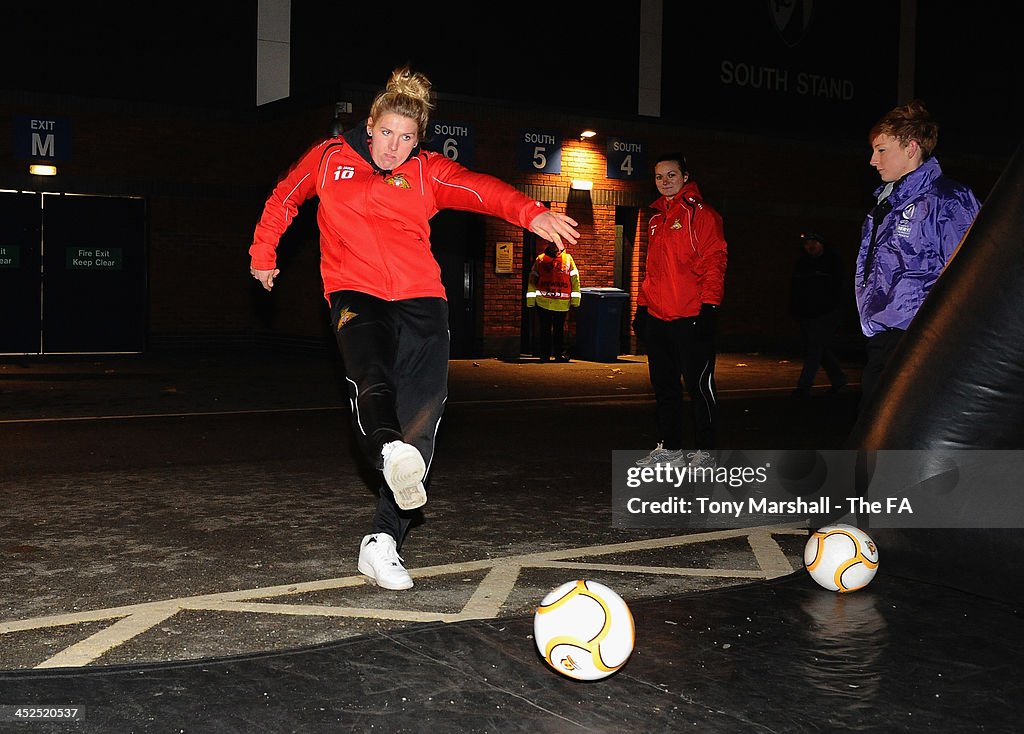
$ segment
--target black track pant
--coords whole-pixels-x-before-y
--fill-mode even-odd
[[[378,470],[382,469],[381,448],[389,441],[402,440],[416,447],[423,456],[429,477],[437,434],[447,398],[449,339],[447,302],[441,298],[420,298],[396,301],[387,301],[355,291],[338,291],[330,295],[332,323],[344,365],[354,429],[361,448],[371,465]],[[398,508],[382,477],[373,532],[386,532],[394,536],[400,548],[411,521],[418,511],[403,511]]]
[[[867,362],[862,371],[860,409],[863,410],[873,396],[882,381],[882,375],[893,353],[901,341],[905,331],[898,329],[890,329],[868,337],[866,345]]]
[[[808,391],[813,387],[816,374],[823,366],[832,386],[846,385],[847,379],[838,358],[831,348],[841,316],[841,311],[834,311],[822,315],[800,318],[799,322],[803,356],[803,366],[796,385],[799,390]]]
[[[689,317],[666,322],[649,315],[644,326],[643,340],[647,351],[650,380],[655,393],[656,407],[656,419],[660,440],[667,450],[683,449],[684,385],[691,398],[690,414],[693,422],[693,435],[696,449],[707,450],[716,448],[717,400],[715,377],[716,352],[713,340],[698,338],[695,332],[695,319]]]

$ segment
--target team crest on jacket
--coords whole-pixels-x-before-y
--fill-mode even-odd
[[[902,237],[908,237],[912,236],[914,227],[913,223],[913,219],[915,211],[915,204],[912,203],[904,209],[901,214],[901,218],[897,220],[895,230],[896,235]]]
[[[399,173],[390,176],[384,179],[387,184],[400,188],[406,189],[410,189],[411,185],[403,173]]]
[[[682,226],[678,218],[670,225],[670,229],[677,230],[682,229]]]
[[[348,307],[344,307],[341,311],[338,318],[336,329],[339,330],[347,323],[356,317],[358,314],[352,311]]]

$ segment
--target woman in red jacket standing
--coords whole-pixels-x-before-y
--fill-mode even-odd
[[[269,291],[277,278],[276,247],[302,202],[319,196],[318,219],[321,243],[321,273],[332,324],[345,367],[354,427],[367,459],[383,474],[373,531],[362,539],[358,570],[384,589],[407,589],[414,585],[398,553],[415,511],[427,501],[425,488],[447,394],[449,343],[447,303],[438,265],[431,252],[429,219],[441,209],[450,208],[497,216],[549,240],[576,242],[579,234],[571,217],[555,213],[496,178],[471,171],[444,156],[420,149],[432,106],[430,81],[422,74],[405,67],[394,70],[385,89],[376,95],[365,123],[309,149],[277,184],[265,206],[250,248],[251,274]]]
[[[667,463],[680,467],[714,467],[718,463],[712,451],[716,448],[717,399],[714,375],[716,358],[715,334],[718,306],[722,303],[727,262],[727,248],[721,216],[704,201],[696,183],[691,179],[684,155],[677,152],[660,156],[655,165],[655,182],[661,195],[651,206],[656,211],[649,221],[649,238],[644,282],[640,286],[635,330],[646,346],[651,384],[655,392],[658,445],[649,455],[636,462],[641,465]],[[695,451],[683,451],[683,385],[690,394]]]

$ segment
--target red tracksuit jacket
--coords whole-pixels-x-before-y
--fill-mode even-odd
[[[315,196],[319,196],[318,218],[321,246],[321,272],[325,296],[339,290],[357,290],[389,301],[424,297],[445,297],[439,267],[431,252],[429,219],[441,209],[450,208],[496,216],[526,229],[546,207],[490,175],[473,172],[440,154],[420,150],[394,171],[381,171],[372,164],[363,127],[357,126],[343,136],[327,139],[308,150],[278,183],[267,200],[250,249],[252,267],[263,270],[275,269],[277,244],[303,202]]]
[[[727,262],[727,248],[721,216],[703,200],[695,182],[689,181],[671,202],[661,197],[651,205],[657,212],[649,220],[649,237],[645,276],[638,295],[638,305],[647,306],[649,314],[665,321],[694,317],[698,314],[702,303],[720,305],[724,295],[724,284]]]

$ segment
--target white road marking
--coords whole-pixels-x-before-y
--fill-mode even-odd
[[[260,602],[255,600],[285,597],[305,593],[366,585],[368,579],[358,575],[180,598],[95,610],[0,622],[0,634],[112,620],[111,624],[87,638],[73,644],[39,664],[37,668],[82,667],[93,663],[109,651],[127,642],[181,611],[211,611],[256,614],[366,618],[408,622],[452,622],[496,618],[514,589],[522,568],[557,568],[578,571],[601,571],[714,578],[773,579],[793,572],[794,568],[775,540],[775,535],[807,535],[807,529],[788,526],[767,526],[756,528],[732,529],[577,548],[571,548],[521,555],[448,564],[409,570],[412,577],[421,579],[484,570],[488,571],[467,602],[455,613],[426,612],[413,609],[376,608]],[[758,569],[721,569],[590,563],[580,558],[710,543],[744,536],[751,546]],[[413,591],[399,598],[416,599]]]

